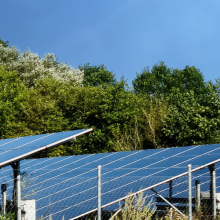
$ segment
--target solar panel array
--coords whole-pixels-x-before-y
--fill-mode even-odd
[[[125,152],[119,152],[98,154],[82,155],[66,157],[50,158],[43,159],[25,160],[21,162],[21,170],[32,176],[27,179],[30,184],[23,192],[25,198],[34,199],[36,200],[37,217],[43,216],[48,217],[51,213],[52,219],[62,219],[63,215],[67,219],[73,218],[97,208],[97,165],[102,165],[102,205],[108,204],[125,196],[131,191],[135,192],[161,182],[170,178],[186,172],[188,164],[192,164],[192,169],[196,168],[214,161],[220,159],[220,144],[214,145],[196,146],[148,150]],[[13,171],[8,167],[0,170],[0,177],[1,183],[6,182],[11,186],[14,184],[9,175]],[[198,171],[197,175],[200,176],[209,172],[205,170]],[[216,184],[220,186],[220,181]]]

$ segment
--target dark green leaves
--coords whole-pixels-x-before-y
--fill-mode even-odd
[[[104,65],[100,65],[96,66],[96,65],[91,66],[90,64],[86,64],[83,66],[79,66],[79,69],[84,71],[84,80],[83,82],[84,86],[88,86],[88,85],[96,87],[96,86],[101,85],[112,84],[116,83],[116,79],[114,78],[115,76],[112,72],[108,71]]]

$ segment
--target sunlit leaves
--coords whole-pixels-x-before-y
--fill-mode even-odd
[[[78,69],[75,69],[65,64],[57,62],[57,59],[55,55],[50,53],[45,55],[41,60],[37,53],[33,53],[29,50],[22,53],[14,47],[6,47],[2,44],[0,44],[0,64],[4,67],[9,71],[18,71],[19,76],[22,80],[28,87],[32,87],[36,85],[36,81],[45,77],[53,78],[59,81],[66,82],[70,82],[77,86],[81,86],[83,82],[84,76],[84,72]]]

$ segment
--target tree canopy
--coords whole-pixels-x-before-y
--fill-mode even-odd
[[[95,86],[95,87],[99,85],[113,84],[116,83],[115,74],[114,76],[113,72],[107,70],[107,68],[103,65],[102,64],[98,65],[90,65],[89,63],[87,64],[82,65],[84,66],[79,66],[79,69],[84,72],[84,80],[83,82],[84,86]]]
[[[136,75],[136,79],[134,79],[132,83],[133,83],[134,91],[136,94],[139,93],[151,95],[155,94],[158,95],[162,95],[169,96],[173,88],[178,88],[180,93],[184,93],[193,90],[195,95],[202,95],[208,91],[207,86],[208,83],[204,81],[203,75],[198,68],[197,70],[193,65],[192,67],[186,66],[183,70],[168,68],[163,61],[158,64],[154,65],[151,71],[149,71],[149,68],[144,68],[142,72]]]

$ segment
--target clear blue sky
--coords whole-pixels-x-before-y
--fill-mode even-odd
[[[45,53],[53,53],[57,55],[59,62],[66,62],[70,65],[76,68],[82,64],[88,63],[97,65],[104,64],[108,70],[113,71],[118,80],[123,74],[128,81],[129,86],[132,86],[132,81],[136,76],[136,72],[140,73],[144,67],[151,67],[156,63],[163,60],[168,67],[183,69],[187,65],[196,67],[203,73],[206,81],[212,80],[214,82],[219,77],[220,67],[220,59],[219,55],[220,51],[220,0],[214,0],[128,0],[36,0],[9,0],[1,2],[0,25],[0,36],[4,41],[8,40],[10,46],[16,46],[20,51],[29,50],[38,53],[42,58]]]

